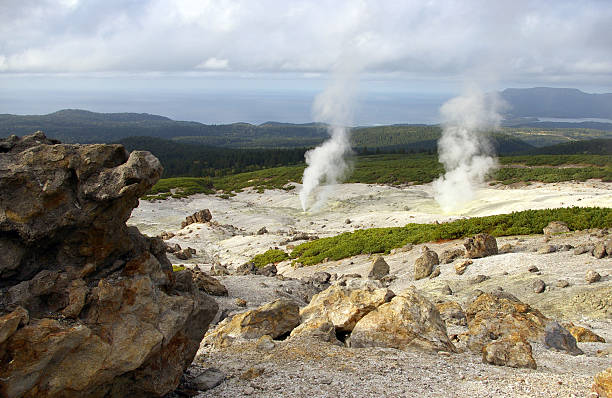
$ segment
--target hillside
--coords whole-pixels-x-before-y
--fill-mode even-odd
[[[601,118],[612,119],[612,93],[598,94],[585,93],[577,89],[567,88],[536,87],[523,89],[511,88],[503,90],[499,95],[511,106],[506,117],[542,117],[565,118]]]

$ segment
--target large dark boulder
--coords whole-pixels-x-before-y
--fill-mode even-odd
[[[120,145],[65,145],[48,139],[40,132],[21,138],[13,136],[0,141],[0,380],[0,397],[137,397],[162,396],[176,387],[184,370],[192,361],[201,340],[217,310],[216,302],[189,283],[176,283],[161,239],[147,237],[125,224],[138,200],[160,177],[162,168],[158,160],[148,152],[135,151],[130,154]]]

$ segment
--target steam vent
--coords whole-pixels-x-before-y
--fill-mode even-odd
[[[126,227],[126,221],[138,203],[138,198],[159,179],[162,169],[159,160],[148,152],[136,151],[130,154],[120,145],[68,145],[47,139],[42,132],[20,138],[12,136],[0,141],[0,393],[4,397],[141,397],[162,396],[176,387],[184,370],[192,361],[202,338],[217,310],[217,303],[193,287],[189,273],[174,276],[161,240],[144,236],[135,227]]]

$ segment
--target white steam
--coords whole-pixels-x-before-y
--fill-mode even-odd
[[[321,145],[305,153],[305,159],[308,166],[304,172],[302,189],[299,195],[303,211],[318,209],[326,200],[335,184],[341,183],[352,167],[348,156],[352,153],[350,142],[350,130],[349,126],[352,118],[353,101],[356,83],[354,73],[345,72],[337,75],[330,86],[322,93],[316,97],[313,106],[313,112],[314,120],[328,124],[328,132],[331,137]]]
[[[461,96],[452,99],[443,104],[440,110],[443,122],[443,129],[442,136],[438,142],[439,159],[447,173],[433,182],[434,194],[436,200],[444,211],[451,211],[457,209],[474,198],[475,191],[483,182],[488,172],[497,165],[492,148],[484,132],[498,127],[501,117],[498,112],[503,102],[494,94],[484,94],[480,91],[474,89]]]

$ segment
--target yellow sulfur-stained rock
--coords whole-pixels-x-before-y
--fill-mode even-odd
[[[578,342],[598,342],[605,343],[606,341],[604,338],[596,334],[590,330],[586,328],[578,326],[570,322],[563,325],[572,335],[576,340]]]
[[[532,355],[532,349],[530,344],[521,336],[517,334],[514,334],[504,337],[485,346],[482,351],[482,356],[483,362],[501,366],[505,366],[517,368],[527,368],[536,369],[537,365]]]
[[[612,367],[611,367],[597,374],[594,379],[593,391],[599,394],[600,397],[605,398],[612,398]]]

